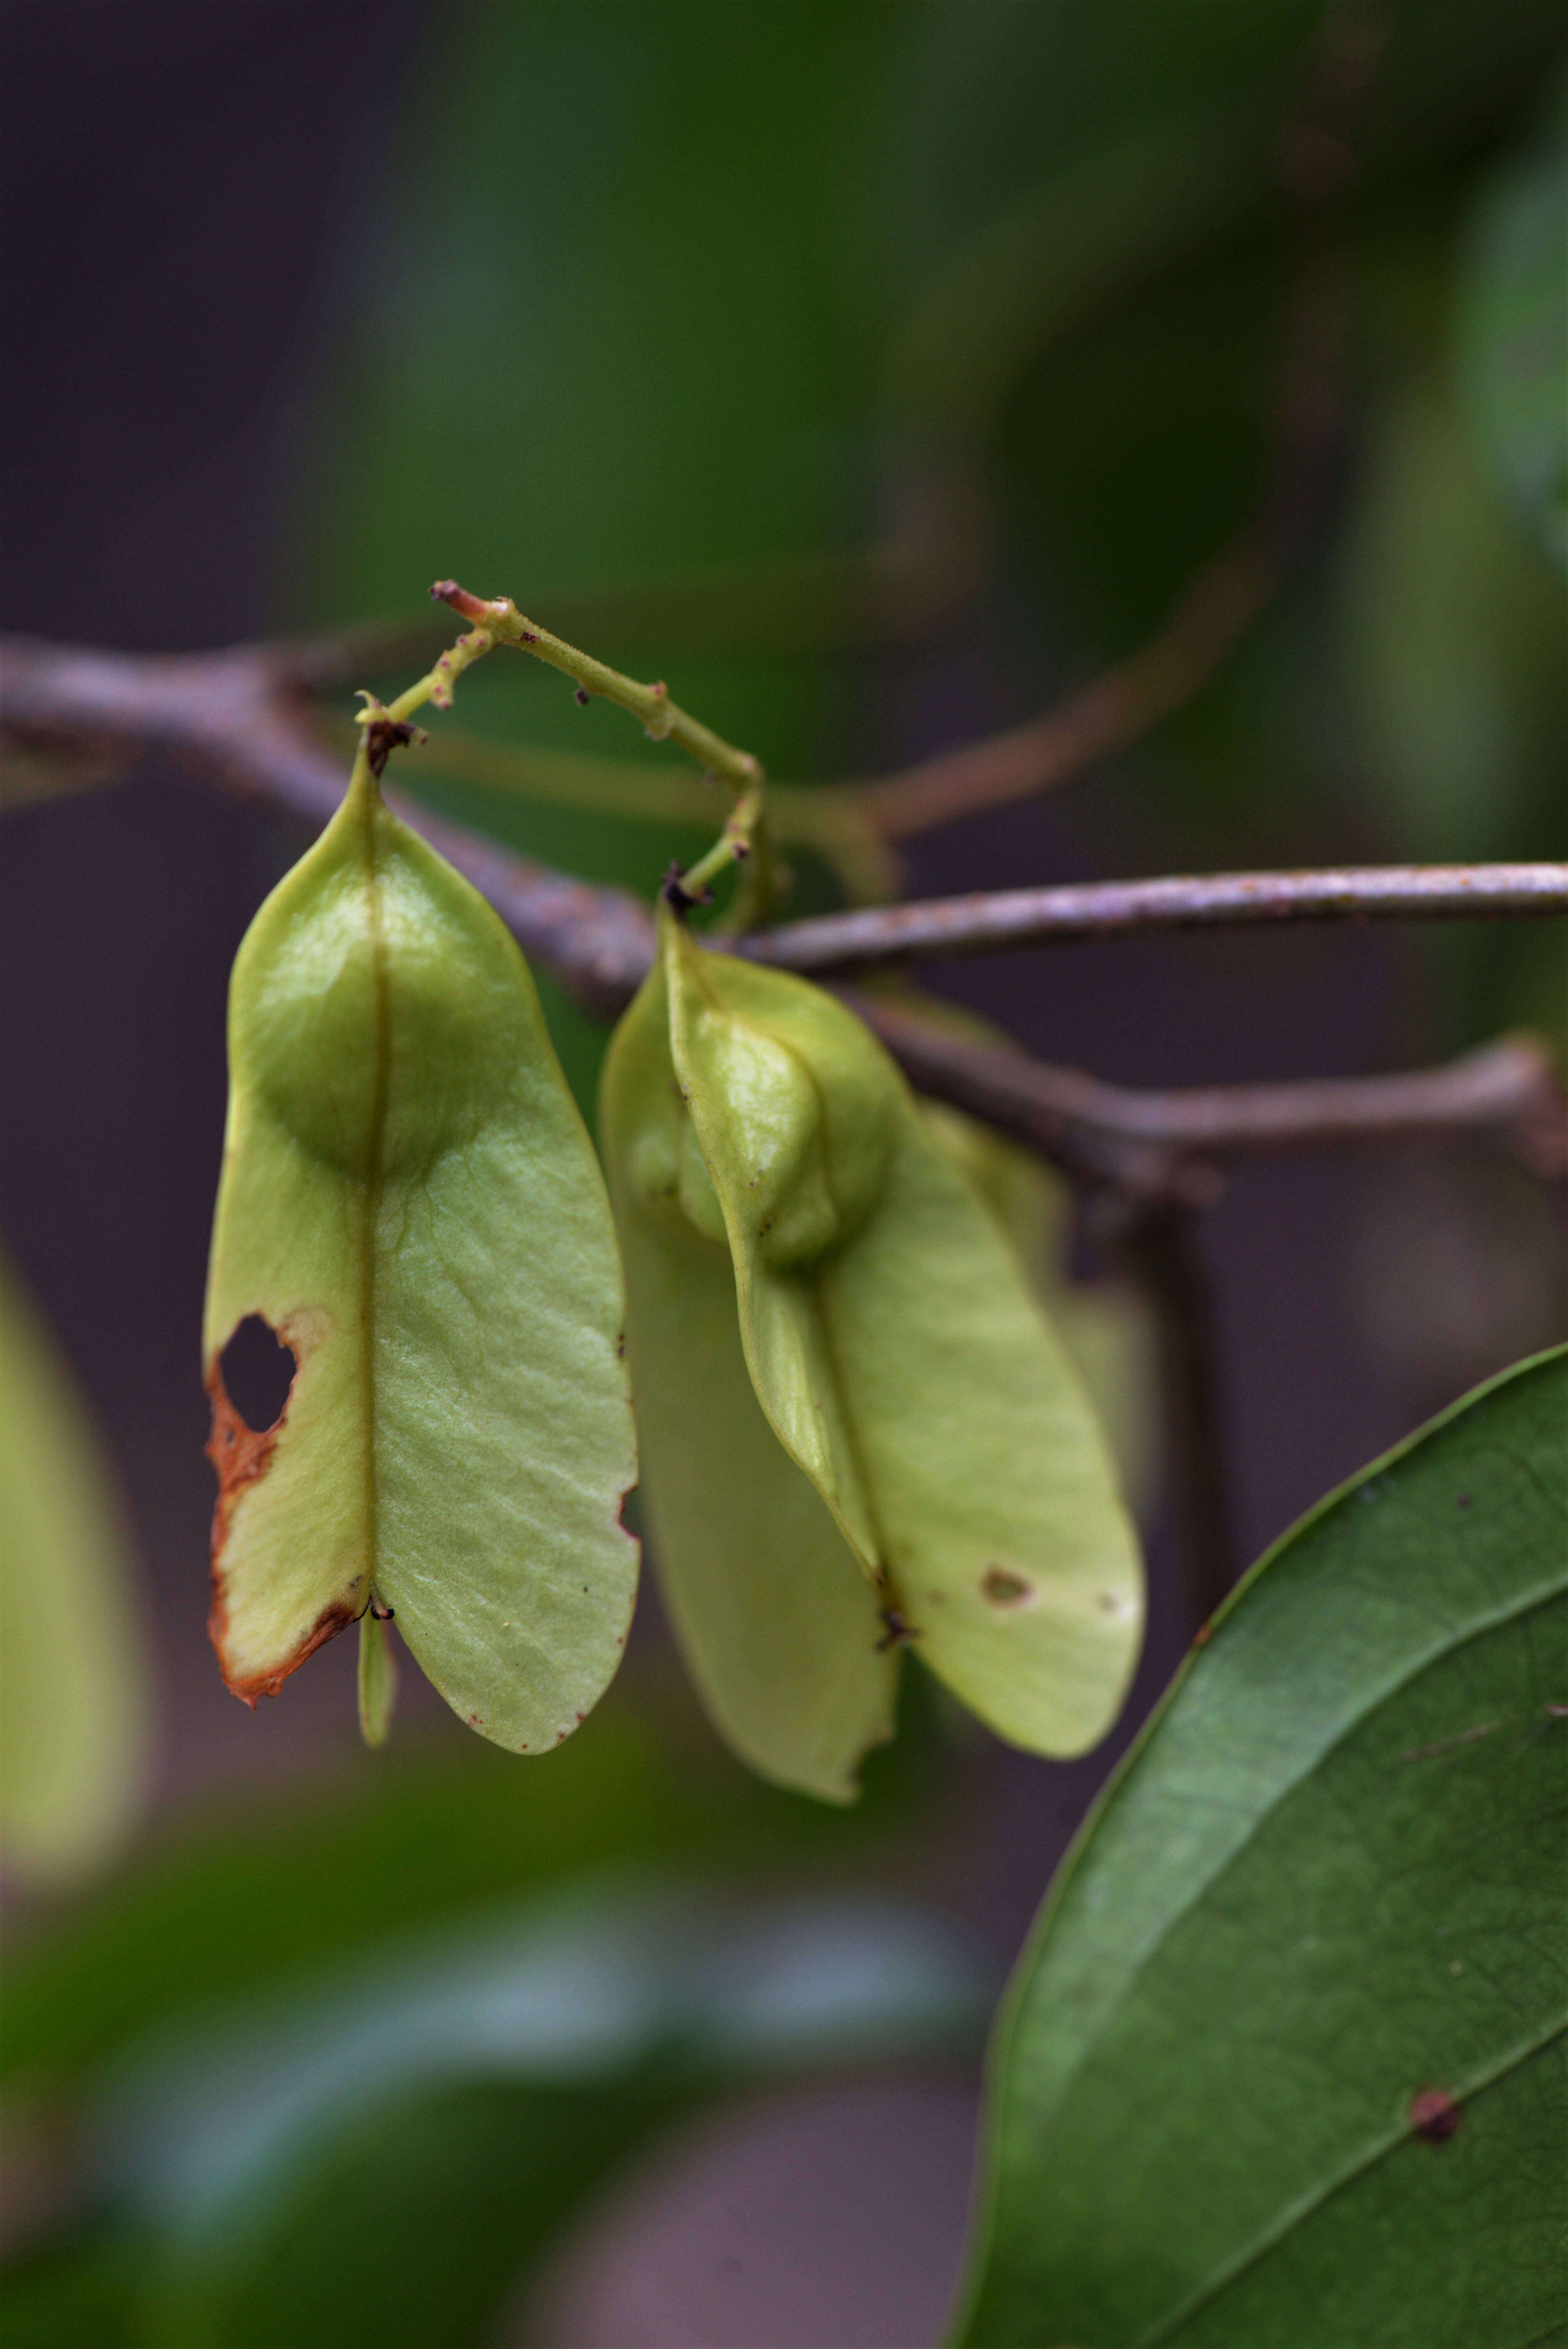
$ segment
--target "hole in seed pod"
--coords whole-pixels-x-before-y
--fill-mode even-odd
[[[276,1336],[263,1316],[252,1314],[242,1319],[221,1355],[222,1378],[230,1403],[252,1433],[263,1433],[273,1427],[281,1418],[287,1402],[296,1368],[296,1357]]]
[[[1034,1596],[1034,1587],[1026,1578],[1000,1567],[993,1567],[987,1569],[981,1581],[982,1594],[990,1603],[1000,1608],[1017,1607]]]

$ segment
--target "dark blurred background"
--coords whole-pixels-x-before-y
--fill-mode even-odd
[[[438,574],[518,602],[671,690],[791,781],[879,772],[1026,717],[1139,643],[1261,497],[1296,244],[1280,151],[1323,49],[1324,11],[1305,0],[974,0],[925,6],[857,0],[534,0],[449,11],[407,1],[6,0],[0,16],[5,304],[2,616],[7,630],[132,650],[177,650],[414,613]],[[1343,429],[1299,559],[1233,658],[1147,741],[1048,796],[949,823],[909,843],[910,893],[1252,864],[1562,854],[1563,487],[1557,326],[1564,114],[1561,11],[1533,0],[1408,0],[1342,18],[1377,60],[1344,132],[1356,171],[1330,237],[1346,310]],[[105,1891],[22,1915],[20,1937],[72,1930],[89,2005],[94,1899],[132,1904],[188,1835],[273,1837],[247,1899],[291,1901],[291,1822],[377,1800],[367,1774],[468,1769],[439,1706],[409,1691],[395,1764],[356,1754],[349,1642],[328,1649],[253,1718],[223,1692],[204,1638],[208,1473],[197,1330],[223,1111],[225,978],[245,924],[299,843],[194,780],[149,765],[116,784],[13,807],[0,833],[5,1052],[0,1204],[5,1242],[96,1413],[123,1492],[155,1644],[157,1817]],[[1483,1375],[1563,1332],[1563,1265],[1545,1203],[1502,1157],[1449,1150],[1302,1157],[1243,1168],[1204,1219],[1240,1542],[1249,1559],[1322,1493]],[[934,2337],[962,2233],[975,2096],[971,2056],[728,2106],[634,2174],[523,2317],[502,2292],[476,2340],[910,2343]],[[1554,942],[1523,926],[1451,933],[1349,928],[1106,946],[949,967],[933,982],[1044,1056],[1133,1084],[1241,1081],[1420,1065],[1517,1024],[1562,1032]],[[957,1927],[982,1974],[1010,1961],[1065,1840],[1190,1635],[1167,1509],[1154,1505],[1151,1641],[1125,1730],[1086,1763],[1054,1766],[1004,1751],[923,1699],[856,1843],[769,1809],[754,1874],[800,1865],[881,1881]],[[489,794],[435,774],[431,797],[549,862],[647,889],[687,834]],[[746,1801],[683,1688],[650,1592],[624,1678],[607,1702],[703,1807]],[[632,757],[614,711],[577,712],[557,679],[491,665],[464,687],[463,720],[492,739]],[[839,595],[844,559],[874,543],[913,548],[914,590]],[[552,996],[568,1071],[588,1097],[597,1040]],[[486,1803],[532,1769],[529,1818],[549,1809],[551,1764],[486,1766]],[[60,2159],[26,2157],[61,2244]],[[830,903],[832,877],[804,861],[801,903]]]

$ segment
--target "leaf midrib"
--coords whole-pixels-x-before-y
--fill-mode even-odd
[[[1252,1845],[1284,1800],[1309,1782],[1331,1757],[1382,1707],[1425,1672],[1481,1638],[1562,1598],[1564,1587],[1561,1580],[1547,1589],[1535,1591],[1439,1644],[1381,1687],[1317,1751],[1307,1767],[1278,1791],[1211,1873],[1199,1884],[1189,1899],[1164,1920],[1157,1935],[1123,1982],[1114,2013],[1122,2013],[1132,1992],[1176,1929],[1191,1915]],[[1406,2138],[1408,2127],[1357,2161],[1351,2169],[1290,2209],[1289,2214],[1244,2250],[1216,2282],[1202,2286],[1174,2314],[1159,2319],[1160,2326],[1182,2323],[1291,2230],[1312,2209]],[[1085,2045],[1083,2054],[1052,2091],[1051,2108],[1057,2110],[1105,2041],[1105,2029]],[[1473,2095],[1534,2050],[1533,2046],[1505,2059],[1499,2073],[1480,2078],[1463,2093]],[[1135,2349],[1154,2349],[1171,2334],[1159,2330],[1140,2337]],[[1568,2018],[1556,2023],[1537,2044],[1544,2044],[1568,2026]]]
[[[1175,2309],[1160,2319],[1155,2330],[1140,2336],[1133,2349],[1155,2349],[1174,2339],[1181,2328],[1323,2207],[1410,2140],[1415,2131],[1408,2120],[1377,2139],[1332,2178],[1301,2197],[1235,2256],[1229,2264]],[[1479,2096],[1568,2033],[1568,2009],[1532,2038],[1517,2044],[1491,2066],[1464,2079],[1452,2091],[1456,2102],[1461,2104]]]
[[[360,1247],[361,1379],[366,1444],[365,1476],[369,1564],[366,1603],[375,1589],[379,1560],[379,1485],[377,1456],[377,1393],[376,1367],[377,1302],[377,1252],[380,1226],[387,1123],[389,1105],[389,985],[380,905],[377,819],[383,809],[373,786],[366,795],[362,839],[373,998],[373,1057],[370,1129]]]

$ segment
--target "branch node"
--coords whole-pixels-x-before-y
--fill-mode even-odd
[[[694,894],[686,889],[681,865],[673,860],[667,869],[660,889],[661,897],[682,920],[693,908],[712,903],[712,891],[705,887]]]
[[[397,720],[367,710],[365,714],[366,759],[372,773],[378,779],[383,775],[393,749],[406,745],[417,739],[424,739],[421,730],[407,720]]]

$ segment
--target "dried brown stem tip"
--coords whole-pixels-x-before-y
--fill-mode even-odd
[[[379,717],[371,719],[365,728],[366,759],[373,774],[378,779],[383,775],[393,749],[409,744],[421,731],[412,722]]]
[[[485,602],[464,589],[454,579],[434,582],[429,590],[430,598],[444,603],[469,622],[478,623],[491,616],[489,607]]]

